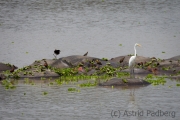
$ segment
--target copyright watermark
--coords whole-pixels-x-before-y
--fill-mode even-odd
[[[171,111],[155,110],[139,110],[135,111],[123,110],[112,110],[111,112],[111,116],[112,118],[117,117],[115,118],[125,117],[129,117],[133,116],[140,117],[144,116],[145,118],[145,116],[150,117],[169,117],[174,118],[176,117],[176,113],[175,111]]]

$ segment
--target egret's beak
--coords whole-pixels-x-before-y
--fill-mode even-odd
[[[141,47],[140,43],[139,45],[138,43],[137,46]]]

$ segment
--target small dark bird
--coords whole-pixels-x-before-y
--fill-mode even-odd
[[[59,55],[61,51],[60,50],[56,50],[55,48],[53,56],[54,55],[56,59],[57,55]]]
[[[139,66],[143,66],[143,62],[139,62],[138,64]]]
[[[158,69],[156,68],[152,68],[152,70],[151,70],[153,74],[157,75],[158,73]]]
[[[159,64],[161,63],[157,63],[157,66],[161,65]]]
[[[48,64],[44,59],[44,65],[47,69],[48,68]]]
[[[12,73],[13,73],[16,68],[13,64],[11,71],[10,69],[11,74]]]
[[[87,52],[82,56],[87,56],[88,52]]]
[[[172,60],[168,61],[172,64]]]
[[[124,61],[125,57],[121,58],[119,62],[122,63]]]

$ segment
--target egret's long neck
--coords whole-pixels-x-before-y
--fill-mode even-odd
[[[136,46],[134,46],[134,50],[135,52],[134,56],[136,56]]]

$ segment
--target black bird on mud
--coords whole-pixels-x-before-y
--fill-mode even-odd
[[[54,54],[55,57],[57,60],[57,55],[59,55],[61,51],[60,50],[56,50],[55,48],[53,56]]]
[[[12,74],[16,68],[17,70],[17,67],[13,65],[11,70],[10,71]]]
[[[87,52],[82,56],[87,56],[88,52]]]
[[[47,69],[48,67],[48,62],[47,64],[46,60],[44,60],[44,65]]]
[[[121,58],[119,62],[122,63],[124,61],[125,57]]]

